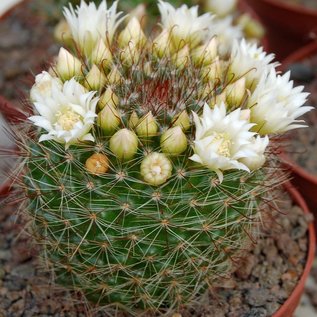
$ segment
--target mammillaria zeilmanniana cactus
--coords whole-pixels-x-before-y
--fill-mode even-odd
[[[88,299],[102,305],[117,305],[133,313],[151,310],[164,312],[176,310],[198,301],[202,293],[215,282],[231,272],[249,247],[261,221],[261,206],[269,200],[270,192],[280,181],[275,172],[274,155],[269,150],[269,138],[303,125],[297,118],[311,108],[303,105],[307,96],[302,87],[294,88],[288,73],[282,76],[276,72],[273,56],[267,54],[260,48],[243,40],[234,42],[229,51],[219,50],[221,43],[213,34],[213,17],[209,14],[198,16],[197,7],[188,8],[184,5],[177,9],[162,0],[158,4],[161,14],[160,30],[149,35],[145,34],[136,18],[127,19],[125,26],[115,3],[109,9],[104,1],[99,7],[83,2],[76,9],[66,7],[64,12],[71,29],[74,44],[72,52],[62,48],[50,70],[37,75],[30,94],[35,114],[29,118],[29,132],[22,135],[25,173],[23,180],[29,203],[28,209],[34,220],[34,233],[43,246],[45,258],[58,283],[81,290]]]

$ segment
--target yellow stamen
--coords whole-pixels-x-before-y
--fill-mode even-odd
[[[212,143],[218,142],[216,143],[220,142],[220,144],[217,151],[218,155],[226,157],[230,157],[231,156],[230,149],[233,143],[228,134],[227,133],[223,133],[213,132],[212,136],[215,138],[213,139]]]
[[[71,110],[67,110],[64,112],[58,112],[56,115],[57,119],[56,123],[60,125],[61,126],[63,130],[69,131],[73,129],[75,124],[79,121],[81,120],[81,116],[73,111]]]

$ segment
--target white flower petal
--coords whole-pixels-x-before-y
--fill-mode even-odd
[[[206,104],[204,105],[203,114],[200,119],[197,114],[193,113],[194,121],[197,129],[193,147],[195,154],[189,158],[196,162],[200,163],[216,173],[221,181],[223,176],[222,171],[233,169],[241,169],[249,172],[249,169],[240,159],[249,155],[256,156],[255,151],[249,148],[254,138],[254,133],[248,130],[254,125],[245,120],[241,119],[241,110],[238,109],[226,115],[226,108],[224,103],[217,105],[212,109]]]
[[[92,133],[91,135],[90,133],[85,135],[80,139],[83,141],[89,141],[94,142],[95,140],[93,136],[92,137]]]
[[[73,37],[75,41],[84,52],[88,55],[96,45],[101,38],[105,42],[103,43],[111,42],[117,28],[122,21],[122,17],[120,20],[121,12],[117,13],[117,2],[116,0],[108,10],[106,0],[102,1],[98,8],[94,2],[87,4],[82,0],[79,7],[78,5],[74,11],[74,7],[70,4],[68,8],[64,6],[64,15],[69,25]]]
[[[263,74],[257,86],[251,95],[249,101],[249,105],[251,112],[250,121],[256,123],[255,130],[262,135],[280,133],[293,129],[295,123],[295,127],[299,127],[297,118],[313,108],[304,105],[309,94],[302,92],[303,88],[302,86],[293,88],[293,82],[289,80],[290,76],[289,72],[283,75],[278,75],[275,69],[273,69],[267,74]]]
[[[214,16],[208,13],[198,16],[198,5],[188,9],[187,5],[183,5],[179,8],[174,8],[170,3],[159,0],[158,6],[161,16],[162,25],[164,30],[171,32],[176,42],[176,47],[183,41],[187,42],[192,46],[196,46],[201,42],[205,40],[208,35],[210,25]]]
[[[40,115],[33,116],[29,118],[34,124],[42,128],[48,132],[40,137],[40,142],[46,140],[52,139],[60,143],[64,143],[66,148],[73,144],[87,140],[92,141],[94,140],[93,136],[89,133],[97,116],[95,112],[97,103],[99,99],[94,97],[96,92],[92,91],[87,93],[86,89],[73,78],[71,80],[67,81],[62,85],[50,85],[51,91],[47,88],[44,93],[50,97],[43,96],[43,102],[35,102],[34,104]]]
[[[52,128],[51,122],[45,118],[41,116],[32,116],[28,118],[31,121],[37,126],[43,128],[48,131],[50,131]]]
[[[274,58],[274,54],[268,54],[264,51],[262,47],[257,47],[257,44],[248,43],[243,39],[240,41],[234,41],[233,46],[231,53],[231,59],[230,70],[234,78],[240,78],[244,76],[246,79],[246,85],[249,89],[253,90],[254,88],[260,80],[261,76],[265,73],[269,73],[278,63],[271,63]]]

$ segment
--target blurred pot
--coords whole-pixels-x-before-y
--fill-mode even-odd
[[[0,145],[1,163],[3,164],[2,169],[8,167],[8,165],[13,166],[10,156],[13,157],[16,150],[16,146],[13,139],[9,137],[10,124],[16,124],[22,120],[26,120],[26,116],[3,97],[0,94],[0,115],[1,113],[0,122],[0,129],[1,139]],[[13,179],[7,178],[3,175],[0,181],[0,197],[5,195],[9,192],[12,185]],[[6,164],[3,163],[7,160]]]
[[[261,19],[267,30],[267,35],[271,51],[276,54],[277,59],[281,60],[283,59],[295,50],[301,47],[311,41],[317,31],[317,10],[313,10],[299,5],[291,5],[281,1],[273,0],[239,0],[242,2],[253,8]]]

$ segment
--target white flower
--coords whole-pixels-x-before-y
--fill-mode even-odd
[[[243,158],[256,155],[255,151],[249,146],[255,133],[249,131],[253,124],[241,119],[241,109],[238,109],[226,115],[226,108],[224,102],[220,106],[216,105],[212,111],[206,103],[203,110],[203,114],[200,119],[196,113],[193,114],[196,129],[196,133],[194,143],[194,155],[190,159],[203,165],[211,170],[216,172],[221,183],[223,179],[223,171],[231,169],[240,169],[249,171],[248,167],[239,161]]]
[[[80,6],[77,6],[75,11],[71,4],[67,7],[64,8],[64,15],[69,25],[73,37],[75,41],[88,56],[101,38],[106,44],[108,39],[111,42],[115,32],[122,20],[121,16],[121,12],[117,13],[117,1],[115,1],[111,7],[107,10],[107,4],[105,0],[102,1],[98,8],[94,2],[86,4],[84,0],[81,0]]]
[[[74,56],[61,46],[56,62],[56,67],[55,65],[54,70],[62,80],[68,80],[76,76],[82,76],[82,69],[83,65],[82,65],[80,60]]]
[[[206,8],[214,13],[219,16],[225,16],[229,14],[235,9],[237,2],[237,0],[206,0]]]
[[[183,5],[179,8],[174,8],[170,3],[160,0],[158,5],[160,12],[163,29],[173,33],[172,34],[175,45],[177,49],[182,42],[186,42],[192,47],[197,46],[200,42],[204,40],[208,34],[208,28],[213,18],[211,14],[206,13],[198,17],[198,6],[188,8],[187,5]]]
[[[268,54],[264,51],[262,47],[257,47],[257,44],[248,43],[243,39],[240,41],[234,41],[231,56],[230,72],[229,76],[233,76],[236,78],[240,78],[241,76],[245,76],[248,89],[253,89],[259,81],[263,73],[267,73],[278,64],[270,62],[274,59],[274,54]]]
[[[132,43],[136,46],[140,47],[144,46],[147,40],[145,35],[142,29],[141,25],[139,21],[136,17],[132,17],[129,21],[126,27],[120,34],[118,38],[118,42],[122,48],[126,47],[130,44],[128,43]]]
[[[251,111],[251,122],[256,123],[255,130],[262,135],[274,133],[281,133],[293,129],[305,126],[302,120],[295,120],[300,116],[312,109],[312,107],[307,106],[303,106],[309,93],[302,93],[304,86],[293,87],[293,81],[290,81],[290,72],[288,72],[283,75],[277,75],[275,69],[272,69],[268,75],[264,74],[249,100],[249,107]]]
[[[269,139],[268,136],[266,136],[262,138],[258,135],[252,139],[252,141],[249,146],[251,150],[255,152],[257,156],[250,156],[242,158],[240,161],[244,164],[251,170],[255,170],[261,168],[265,162],[266,158],[264,153],[269,143]]]
[[[95,92],[87,92],[85,88],[73,79],[72,79],[63,83],[63,86],[53,85],[51,87],[51,92],[45,91],[43,93],[37,100],[34,105],[39,114],[29,118],[35,125],[42,128],[48,132],[47,134],[42,134],[38,142],[40,142],[47,140],[54,140],[65,145],[67,149],[69,145],[83,141],[94,141],[94,137],[89,133],[93,125],[96,116],[95,111],[98,98],[94,98]]]
[[[243,39],[243,34],[242,30],[240,26],[233,26],[233,19],[232,15],[227,17],[222,19],[214,19],[212,23],[210,24],[209,29],[209,37],[217,36],[218,41],[218,49],[219,53],[223,56],[231,52],[233,43],[237,40]]]
[[[61,89],[62,85],[62,83],[60,79],[56,77],[52,77],[48,72],[44,71],[43,72],[35,76],[35,83],[31,89],[30,94],[31,100],[34,102],[40,102],[48,98],[52,97],[52,90],[55,89]]]

